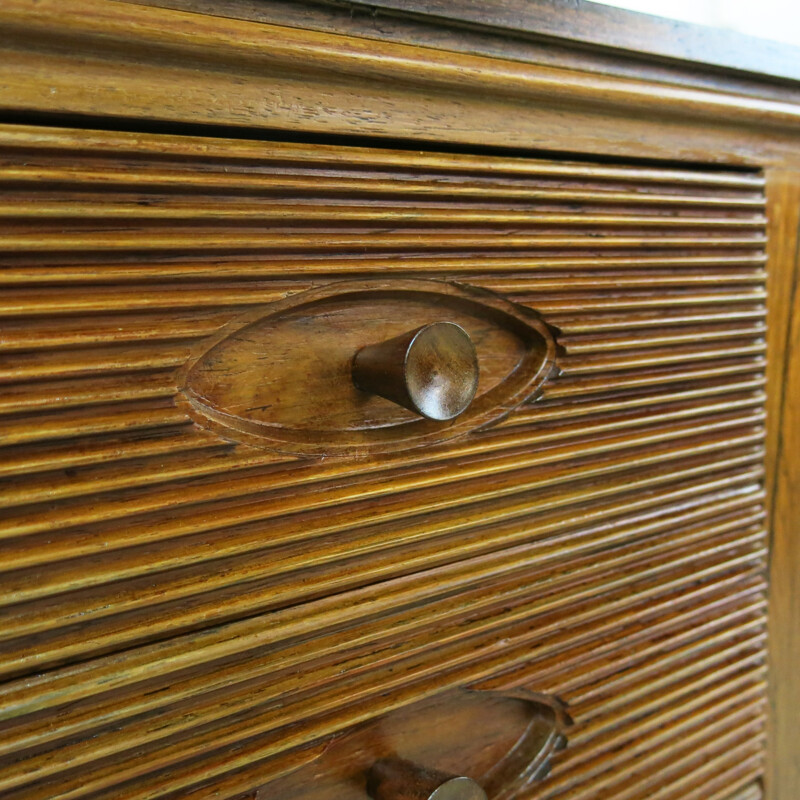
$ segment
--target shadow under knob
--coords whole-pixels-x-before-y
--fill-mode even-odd
[[[450,775],[436,770],[425,768],[400,758],[388,758],[377,761],[370,769],[367,780],[367,791],[372,800],[487,800],[487,795],[477,782],[467,777]]]
[[[429,419],[442,421],[452,419],[465,411],[473,400],[478,386],[479,368],[476,350],[467,332],[460,326],[451,322],[437,322],[412,330],[381,343],[366,346],[357,352],[352,365],[352,375],[355,386],[363,391],[377,394]]]

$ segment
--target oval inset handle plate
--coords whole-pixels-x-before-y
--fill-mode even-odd
[[[466,776],[456,776],[443,772],[419,766],[407,760],[396,758],[379,759],[370,769],[367,779],[367,791],[372,800],[487,800],[487,795],[477,782]]]
[[[478,388],[479,366],[477,353],[468,333],[460,325],[450,322],[437,322],[417,328],[381,343],[367,346],[358,351],[353,362],[352,374],[355,385],[361,390],[379,395],[429,419],[443,421],[452,419],[464,412],[472,401]]]
[[[199,343],[178,375],[182,406],[198,424],[216,431],[227,439],[286,452],[320,454],[385,452],[444,440],[487,425],[532,397],[555,370],[556,344],[552,330],[536,312],[482,289],[442,281],[391,279],[335,282],[294,295],[231,320],[214,335]],[[353,379],[354,357],[357,361],[356,388]]]
[[[443,800],[509,800],[528,795],[528,787],[548,774],[552,755],[564,746],[572,723],[563,702],[554,697],[536,694],[523,689],[506,691],[451,689],[339,732],[317,744],[313,759],[258,788],[255,800]]]

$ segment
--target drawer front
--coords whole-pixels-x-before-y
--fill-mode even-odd
[[[519,772],[515,797],[724,799],[760,774],[764,707],[764,521],[763,486],[765,228],[762,178],[756,173],[315,145],[10,127],[0,129],[4,186],[2,294],[2,609],[0,784],[4,798],[292,797],[345,779],[367,798],[356,774],[334,776],[324,754],[371,724],[435,713],[437,698],[453,699],[441,727],[454,742],[473,719],[475,747],[495,735],[486,720],[499,711],[516,719],[513,698],[557,710],[551,752],[531,752],[546,768]],[[452,421],[429,420],[347,384],[345,354],[438,320],[462,324],[475,342],[483,380],[469,409]],[[197,389],[198,368],[222,377]],[[280,401],[282,391],[314,402]]]

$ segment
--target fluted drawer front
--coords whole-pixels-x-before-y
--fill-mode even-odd
[[[527,786],[525,797],[706,800],[757,796],[749,785],[760,775],[764,710],[764,519],[763,488],[765,229],[762,178],[752,173],[7,126],[1,129],[0,399],[2,499],[0,794],[5,798],[199,798],[261,793],[314,760],[332,736],[450,690],[529,691],[557,699],[571,719],[565,748],[553,756],[550,775]],[[188,406],[187,369],[223,332],[319,293],[338,293],[340,284],[393,287],[434,284],[446,295],[479,293],[496,327],[500,307],[536,321],[553,350],[544,372],[525,372],[517,393],[477,394],[474,424],[423,420],[427,439],[395,438],[383,448],[294,447],[224,431]],[[513,338],[471,329],[483,375],[501,374]],[[445,320],[468,326],[484,312],[447,302]],[[413,329],[398,311],[391,336]],[[419,324],[438,322],[416,305]]]

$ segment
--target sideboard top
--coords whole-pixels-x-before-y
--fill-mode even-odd
[[[162,6],[220,16],[246,18],[332,32],[408,41],[418,35],[423,44],[461,49],[469,45],[470,36],[501,37],[513,51],[513,41],[574,48],[577,44],[586,54],[609,55],[616,52],[654,62],[673,65],[688,62],[722,72],[754,76],[783,83],[800,81],[800,47],[735,32],[611,7],[582,0],[266,0],[124,0],[137,4]],[[437,39],[431,39],[433,30],[439,32]]]

